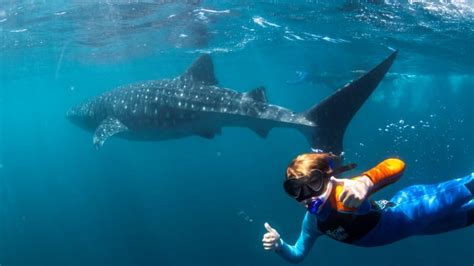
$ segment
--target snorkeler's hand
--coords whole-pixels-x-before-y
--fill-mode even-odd
[[[274,250],[279,248],[280,244],[280,236],[278,232],[267,223],[265,222],[264,226],[267,231],[267,233],[265,233],[262,240],[264,249],[267,250]]]
[[[363,176],[350,179],[340,179],[333,177],[331,177],[332,182],[337,185],[342,185],[342,190],[339,196],[339,200],[345,207],[350,208],[358,208],[367,197],[370,189],[373,185],[369,179]]]

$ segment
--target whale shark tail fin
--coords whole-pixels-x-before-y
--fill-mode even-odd
[[[305,114],[306,118],[316,123],[315,127],[307,128],[303,131],[311,143],[312,150],[321,150],[325,152],[331,152],[335,154],[340,154],[343,150],[343,139],[346,128],[355,114],[375,89],[382,80],[394,61],[398,51],[394,52],[374,68],[362,76],[341,88],[325,99],[318,104],[309,109]]]

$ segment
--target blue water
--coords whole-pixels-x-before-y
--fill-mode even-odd
[[[67,108],[120,85],[142,80],[168,78],[180,75],[200,53],[212,53],[216,74],[221,85],[243,92],[262,85],[266,87],[269,101],[302,112],[354,78],[350,71],[368,70],[388,55],[391,48],[399,49],[400,53],[388,75],[354,118],[346,131],[344,146],[346,160],[359,163],[359,172],[390,156],[401,157],[407,164],[407,171],[400,181],[378,193],[375,198],[390,197],[399,189],[412,184],[440,182],[474,172],[474,3],[413,3],[407,1],[257,1],[149,1],[140,3],[80,1],[0,1],[0,265],[287,265],[275,254],[265,252],[261,246],[264,222],[269,222],[290,244],[297,239],[304,210],[283,193],[282,182],[287,164],[297,154],[309,151],[308,143],[300,133],[290,129],[274,129],[265,140],[246,128],[225,128],[222,135],[211,140],[195,137],[159,142],[134,142],[112,137],[99,152],[93,148],[91,134],[76,127],[64,118]],[[474,261],[473,227],[434,236],[413,237],[388,246],[368,249],[349,246],[324,238],[319,239],[302,265],[472,265]],[[296,71],[306,71],[311,78],[297,84],[286,84],[297,77]]]

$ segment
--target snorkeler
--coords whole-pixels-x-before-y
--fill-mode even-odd
[[[349,72],[349,75],[345,74],[340,74],[327,72],[323,72],[316,74],[306,70],[299,70],[295,72],[295,78],[286,81],[285,83],[288,85],[300,85],[308,83],[316,85],[322,85],[331,88],[337,88],[341,86],[345,80],[353,80],[368,73],[364,70],[353,70]],[[396,80],[401,80],[408,81],[416,77],[416,74],[403,73],[399,73],[389,72],[385,75],[384,80],[392,82]]]
[[[284,184],[284,188],[287,194],[306,207],[307,211],[303,221],[301,233],[295,245],[290,245],[281,239],[280,234],[267,223],[264,224],[267,231],[262,238],[264,250],[273,250],[288,261],[296,263],[302,261],[309,251],[317,238],[324,234],[336,240],[358,246],[369,247],[385,245],[415,235],[426,235],[442,233],[472,225],[474,220],[474,202],[473,198],[474,190],[473,174],[464,177],[430,185],[414,185],[401,190],[390,201],[384,200],[374,201],[369,199],[370,196],[384,187],[397,181],[403,173],[406,164],[401,160],[392,158],[384,161],[361,175],[348,179],[335,178],[338,174],[356,168],[355,163],[340,167],[335,167],[336,162],[341,158],[329,153],[309,153],[300,155],[293,160],[288,167]]]

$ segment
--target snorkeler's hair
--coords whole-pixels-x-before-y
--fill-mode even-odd
[[[318,169],[323,172],[330,173],[331,167],[335,162],[339,161],[340,157],[331,153],[306,153],[297,156],[288,166],[286,173],[286,180],[291,179],[298,179],[302,177],[310,175],[313,170]]]

